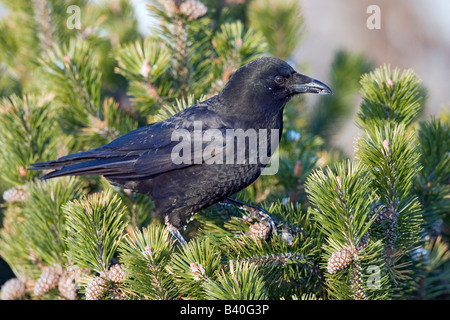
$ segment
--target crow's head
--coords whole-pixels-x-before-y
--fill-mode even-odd
[[[290,65],[281,59],[270,57],[265,57],[256,59],[243,66],[234,73],[225,87],[222,93],[227,96],[229,100],[236,100],[247,101],[250,99],[266,106],[283,107],[288,100],[295,95],[304,93],[327,94],[332,94],[332,90],[322,82],[296,72]]]

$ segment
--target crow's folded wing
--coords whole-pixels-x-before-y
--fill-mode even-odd
[[[229,127],[222,122],[214,112],[205,107],[194,106],[184,110],[168,120],[148,125],[130,132],[105,145],[98,148],[62,157],[57,160],[32,164],[30,170],[55,170],[41,177],[44,179],[69,175],[103,175],[110,178],[129,179],[140,179],[158,175],[170,171],[201,163],[213,157],[220,157],[225,148],[216,143],[213,152],[205,154],[194,147],[200,146],[203,150],[211,141],[203,141],[203,130],[216,129],[213,132],[225,135],[225,131]],[[190,159],[184,154],[180,157],[180,142],[186,147],[189,142],[191,146]],[[189,148],[184,148],[182,152],[186,152]],[[202,131],[197,131],[200,126]]]

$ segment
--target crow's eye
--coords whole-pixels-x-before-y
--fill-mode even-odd
[[[284,83],[285,82],[285,78],[283,76],[279,75],[277,75],[276,77],[275,75],[274,82],[278,85],[280,85]]]

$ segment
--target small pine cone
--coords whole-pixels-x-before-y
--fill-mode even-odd
[[[125,293],[121,290],[114,290],[114,291],[110,293],[110,295],[111,299],[116,300],[127,300],[127,297]]]
[[[23,298],[25,294],[26,288],[24,283],[18,279],[17,278],[13,278],[8,280],[2,285],[1,290],[1,300],[18,300]]]
[[[361,271],[361,266],[357,263],[356,262],[354,268],[352,268],[351,277],[351,285],[353,293],[353,298],[356,300],[365,300],[366,298],[365,292],[364,290],[363,279]]]
[[[56,268],[50,267],[44,267],[40,277],[36,282],[34,288],[34,294],[37,296],[42,295],[57,287],[60,275]]]
[[[122,283],[125,278],[125,274],[120,264],[115,264],[111,266],[108,271],[108,278],[115,283]]]
[[[195,20],[203,16],[207,13],[207,8],[204,4],[199,1],[195,0],[186,0],[179,5],[179,12],[187,17],[188,20]]]
[[[266,225],[262,223],[258,222],[249,227],[248,234],[248,235],[255,238],[260,238],[264,240],[265,240],[269,237],[270,228]]]
[[[94,277],[96,278],[92,279],[86,287],[85,296],[86,296],[86,300],[100,300],[103,296],[107,290],[106,283],[105,279],[101,277]]]
[[[163,6],[167,14],[168,12],[169,16],[171,16],[178,11],[177,7],[174,1],[172,0],[160,0],[161,5]]]
[[[92,270],[91,270],[87,268],[76,268],[72,270],[71,269],[71,273],[76,282],[78,282],[79,281],[81,277],[91,274]]]
[[[381,203],[378,203],[373,209],[368,217],[371,218],[376,214],[377,215],[374,222],[377,223],[379,223],[383,221],[393,217],[394,215],[395,214],[391,210]],[[381,206],[381,211],[380,209]]]
[[[366,247],[368,242],[369,234],[367,231],[361,239],[359,243],[356,247],[356,249],[358,252],[362,250]]]
[[[62,296],[69,300],[75,300],[77,295],[77,290],[75,280],[72,274],[66,273],[60,277],[58,284],[58,289]]]
[[[353,259],[353,253],[349,250],[346,248],[344,248],[334,252],[331,256],[328,261],[327,269],[329,273],[333,274],[337,272],[338,271],[345,269],[346,267],[350,265]]]
[[[14,187],[7,190],[3,193],[3,198],[6,202],[11,203],[24,201],[27,198],[28,194],[23,188],[19,186]]]

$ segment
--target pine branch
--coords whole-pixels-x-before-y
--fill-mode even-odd
[[[175,1],[177,0],[155,0],[148,5],[150,13],[161,22],[154,28],[154,32],[164,41],[171,52],[171,62],[172,80],[176,85],[176,90],[177,96],[186,97],[188,92],[198,94],[199,92],[196,87],[199,82],[204,80],[208,70],[206,67],[211,56],[208,45],[211,37],[209,25],[210,21],[206,15],[209,9],[201,2],[197,0]]]
[[[374,221],[374,217],[370,217],[371,198],[374,197],[370,187],[371,180],[366,178],[366,167],[360,163],[353,163],[348,162],[337,164],[334,171],[330,168],[315,171],[308,179],[306,183],[306,190],[309,198],[316,212],[314,218],[320,223],[319,227],[327,237],[328,243],[325,247],[324,257],[327,262],[325,276],[327,280],[328,292],[331,296],[340,299],[351,299],[380,298],[380,291],[367,291],[361,272],[367,270],[367,265],[374,265],[380,269],[384,266],[381,257],[381,242],[372,242],[368,236],[369,229]],[[381,282],[384,286],[386,281]]]
[[[377,239],[383,239],[386,265],[390,274],[393,295],[401,292],[406,296],[416,287],[417,283],[413,283],[408,279],[414,279],[413,273],[418,271],[418,267],[411,262],[411,251],[421,243],[423,221],[420,210],[420,205],[412,191],[412,187],[417,171],[421,170],[419,163],[420,155],[417,148],[417,139],[413,130],[407,131],[407,127],[416,119],[422,108],[423,92],[413,71],[408,70],[401,73],[398,69],[391,71],[389,67],[385,66],[365,76],[361,79],[363,98],[358,123],[365,131],[365,136],[359,138],[356,144],[356,158],[367,166],[372,182],[372,187],[376,194],[376,202],[386,206],[386,211],[377,213],[377,221],[370,233]]]
[[[155,39],[147,38],[142,42],[140,41],[121,47],[116,57],[118,65],[115,70],[117,73],[121,74],[130,81],[129,85],[128,94],[132,96],[131,101],[138,111],[144,116],[156,113],[160,104],[164,104],[166,93],[162,89],[161,82],[165,80],[167,71],[169,67],[170,58],[169,51],[163,42]]]
[[[257,265],[260,269],[267,287],[270,299],[281,296],[289,297],[293,294],[312,292],[316,293],[320,291],[321,274],[317,266],[320,256],[320,233],[315,226],[309,215],[304,213],[297,207],[275,203],[265,210],[280,222],[280,229],[287,228],[291,230],[298,230],[298,232],[292,232],[290,241],[286,241],[283,232],[278,236],[265,239],[262,234],[254,233],[252,229],[255,225],[249,225],[250,223],[241,218],[232,217],[230,221],[226,222],[223,229],[216,226],[211,230],[204,231],[205,236],[211,237],[228,261],[247,262]]]
[[[264,0],[262,1],[252,1],[249,6],[248,15],[249,25],[256,30],[260,31],[267,40],[269,53],[273,56],[286,60],[291,57],[291,55],[303,39],[304,19],[301,13],[300,7],[298,2],[293,0],[285,1]],[[268,20],[272,23],[267,23]]]
[[[376,128],[373,135],[368,133],[367,135],[358,139],[356,145],[356,150],[357,158],[369,167],[373,177],[373,184],[381,201],[395,210],[399,202],[407,196],[411,190],[413,179],[418,166],[419,154],[416,149],[416,138],[413,132],[407,132],[403,124],[394,126],[386,125],[384,129],[380,129]]]
[[[120,254],[120,261],[125,265],[125,271],[128,276],[126,282],[127,286],[127,290],[138,294],[146,299],[155,299],[160,300],[175,299],[180,294],[173,282],[173,275],[168,272],[166,268],[170,260],[173,253],[175,244],[171,235],[163,225],[154,223],[141,231],[137,230],[125,237],[119,248]]]
[[[67,202],[82,196],[85,192],[83,183],[78,179],[71,177],[61,179],[45,181],[44,182],[38,181],[27,185],[28,196],[24,203],[25,207],[23,216],[25,221],[22,231],[28,241],[29,250],[41,261],[47,266],[64,268],[67,263],[66,256],[67,247],[65,242],[66,232],[66,217],[61,207]]]
[[[81,200],[74,200],[63,206],[63,210],[66,216],[67,230],[66,244],[68,248],[67,255],[78,267],[91,269],[99,273],[105,273],[108,269],[110,263],[122,238],[125,226],[123,220],[126,210],[118,196],[110,189],[99,193],[91,194]]]
[[[22,98],[15,96],[3,99],[0,103],[0,150],[2,167],[4,168],[1,175],[3,180],[13,185],[21,185],[31,180],[41,173],[34,171],[27,171],[29,164],[40,161],[44,161],[54,159],[57,154],[57,142],[55,138],[58,131],[57,127],[47,125],[48,121],[54,121],[52,99],[51,95],[39,96],[30,95]]]
[[[415,193],[418,197],[423,209],[423,215],[426,225],[427,230],[432,234],[437,234],[441,233],[442,223],[446,213],[450,212],[450,200],[447,195],[450,191],[449,183],[450,177],[450,132],[448,123],[434,118],[419,123],[418,137],[419,143],[418,149],[420,154],[420,163],[423,168],[417,174],[414,185]]]
[[[391,70],[390,66],[385,65],[378,68],[372,72],[364,75],[361,79],[363,101],[360,108],[358,123],[360,127],[367,130],[375,127],[383,129],[386,124],[402,123],[406,128],[415,120],[423,108],[425,93],[424,89],[420,87],[421,80],[419,80],[413,70],[409,69],[402,72],[398,69]]]
[[[6,28],[2,30],[0,39],[6,40],[5,46],[2,51],[8,52],[10,59],[4,61],[14,62],[8,65],[18,74],[18,78],[22,80],[22,85],[28,85],[30,81],[30,74],[34,69],[34,58],[40,56],[41,48],[37,31],[38,27],[35,17],[34,2],[27,0],[24,1],[2,1],[3,5],[9,9],[8,13],[5,17],[3,24]]]
[[[128,189],[123,189],[118,187],[112,186],[108,180],[102,178],[99,188],[104,189],[111,187],[118,195],[127,209],[126,221],[127,225],[127,229],[138,228],[146,226],[151,222],[156,220],[153,213],[154,205],[153,200],[149,197],[145,195],[134,192]]]
[[[90,117],[90,121],[89,126],[82,129],[81,131],[81,135],[86,137],[98,144],[106,144],[122,135],[131,131],[137,129],[138,125],[137,121],[124,112],[113,98],[105,98],[101,106],[97,117]]]
[[[80,4],[79,6],[86,9],[86,14],[90,19],[84,23],[89,27],[96,26],[96,28],[100,33],[107,34],[103,37],[107,37],[113,48],[116,48],[123,44],[138,40],[141,36],[138,30],[138,22],[132,2],[125,0],[116,0],[112,1],[105,1],[97,3],[90,3]]]
[[[39,277],[40,272],[40,268],[32,262],[30,258],[31,254],[28,244],[28,241],[24,232],[23,231],[25,222],[22,216],[23,215],[22,211],[15,206],[11,206],[8,210],[3,210],[2,228],[0,231],[0,255],[4,261],[6,261],[17,278],[21,279],[22,281],[26,281],[26,279]]]
[[[34,0],[34,7],[36,14],[36,21],[40,28],[39,37],[42,47],[41,49],[44,53],[52,48],[53,40],[54,27],[53,27],[51,18],[50,5],[47,0]]]
[[[450,253],[448,244],[440,235],[439,237],[430,239],[426,242],[422,252],[421,253],[419,258],[423,260],[424,268],[424,272],[421,276],[419,283],[419,287],[417,299],[438,299],[445,298],[450,288],[450,271],[449,267],[450,261]]]
[[[287,108],[284,115],[287,134],[281,139],[279,175],[262,177],[251,186],[235,195],[242,201],[259,205],[279,223],[280,236],[270,235],[265,225],[244,217],[241,210],[214,206],[200,212],[185,232],[190,240],[188,246],[177,246],[165,227],[154,219],[153,200],[128,190],[110,189],[106,179],[91,178],[88,190],[79,179],[57,179],[46,182],[33,181],[40,172],[26,170],[28,163],[53,159],[60,155],[99,146],[146,123],[165,119],[185,108],[218,93],[237,68],[255,58],[268,53],[287,60],[303,38],[304,23],[297,2],[264,0],[241,4],[198,0],[151,0],[148,11],[156,20],[150,36],[142,40],[130,1],[118,0],[97,4],[82,0],[69,1],[81,8],[81,30],[66,28],[68,3],[55,0],[2,1],[10,11],[0,22],[0,95],[10,96],[0,102],[0,150],[4,201],[0,234],[0,252],[21,282],[34,285],[35,292],[25,296],[40,299],[57,299],[77,296],[77,285],[88,299],[340,299],[443,298],[448,290],[448,245],[443,238],[426,238],[424,234],[438,235],[444,231],[448,206],[448,127],[444,112],[440,121],[431,120],[412,125],[421,113],[425,92],[414,72],[381,67],[361,78],[363,100],[357,122],[365,134],[356,143],[357,160],[352,163],[340,161],[344,156],[336,152],[324,151],[325,140],[308,131],[308,121],[293,108]],[[340,95],[322,101],[313,117],[331,129],[324,120],[346,115],[360,74],[369,67],[364,57],[337,52],[330,80]],[[89,268],[97,273],[75,278],[71,272],[74,267]],[[56,280],[62,280],[67,287],[57,288]]]
[[[217,279],[213,280],[209,279],[205,284],[206,299],[217,300],[264,300],[268,298],[268,293],[262,276],[257,265],[247,262],[233,262],[231,261],[226,272],[223,268],[219,273]]]
[[[188,246],[181,247],[179,251],[174,254],[171,262],[168,267],[169,272],[173,274],[175,278],[175,282],[182,294],[188,299],[206,299],[206,294],[204,284],[220,270],[221,264],[221,257],[217,254],[218,248],[210,242],[208,238],[191,239]]]
[[[349,162],[336,164],[336,174],[330,167],[325,170],[316,170],[308,179],[306,185],[306,190],[312,204],[318,209],[319,213],[315,217],[320,223],[324,233],[331,238],[342,247],[350,247],[351,250],[356,250],[363,237],[370,227],[368,220],[370,201],[372,194],[370,190],[370,180],[364,179],[365,169],[363,165],[358,163],[354,164]]]
[[[100,105],[100,96],[101,74],[96,69],[96,63],[93,57],[92,50],[87,42],[78,39],[70,41],[70,43],[61,47],[55,46],[53,50],[48,53],[48,58],[40,61],[45,76],[44,83],[50,92],[54,92],[58,101],[62,104],[62,112],[60,113],[63,123],[63,128],[72,131],[85,127],[89,123],[90,118],[98,116]]]
[[[407,248],[414,245],[420,237],[421,219],[417,199],[410,197],[413,180],[417,170],[419,155],[415,149],[416,141],[414,136],[405,132],[405,127],[401,124],[393,128],[387,124],[384,130],[375,128],[374,135],[368,135],[359,139],[356,146],[357,150],[356,155],[359,160],[368,166],[372,179],[372,185],[380,202],[386,205],[390,213],[385,224],[386,262],[390,263],[391,255],[395,252],[395,248]]]
[[[101,72],[97,71],[98,64],[95,58],[94,51],[90,46],[88,42],[80,39],[75,39],[61,47],[55,46],[46,59],[40,60],[44,77],[44,83],[48,91],[54,93],[56,102],[61,106],[58,110],[59,121],[63,131],[70,134],[69,150],[93,147],[106,143],[122,134],[136,128],[138,124],[131,116],[122,111],[112,98],[102,98],[102,92]]]

